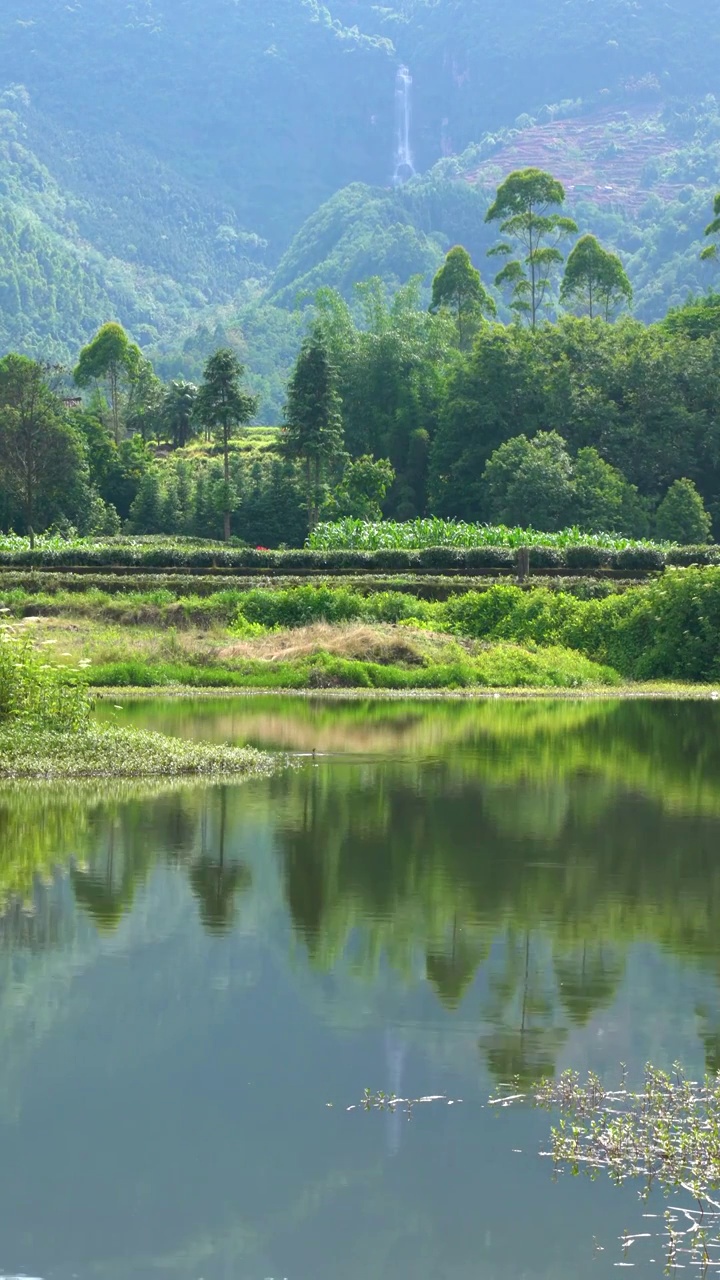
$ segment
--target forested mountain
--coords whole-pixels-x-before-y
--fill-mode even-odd
[[[291,314],[298,295],[327,282],[349,295],[355,281],[377,273],[391,283],[434,271],[449,244],[462,240],[482,267],[490,239],[482,221],[493,186],[514,164],[536,160],[565,179],[575,219],[622,253],[635,288],[637,314],[652,319],[709,279],[697,263],[697,248],[720,171],[720,112],[710,95],[717,87],[720,28],[715,0],[682,6],[654,0],[509,0],[500,10],[495,0],[397,0],[384,6],[361,0],[207,0],[137,0],[119,4],[104,0],[6,0],[0,20],[0,348],[69,359],[104,319],[118,317],[144,347],[166,354],[167,368],[194,369],[218,324],[234,334],[267,397],[265,416],[275,416],[283,392],[271,353],[294,351],[299,321]],[[413,76],[412,150],[417,178],[394,189],[394,82],[401,61]],[[199,337],[182,340],[201,324]]]

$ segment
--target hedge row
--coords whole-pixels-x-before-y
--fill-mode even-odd
[[[140,544],[108,543],[83,547],[74,545],[0,550],[0,566],[45,568],[102,567],[256,570],[278,573],[299,570],[329,572],[345,570],[403,572],[505,570],[512,574],[516,563],[516,550],[504,547],[455,548],[443,547],[413,551],[386,549],[374,551],[326,551],[298,550],[268,551],[243,548]],[[530,551],[530,569],[657,571],[668,565],[684,566],[720,564],[720,547],[675,547],[666,551],[650,546],[627,547],[616,551],[585,544],[575,544],[562,549],[537,546]]]

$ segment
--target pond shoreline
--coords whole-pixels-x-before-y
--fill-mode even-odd
[[[370,688],[309,688],[207,687],[178,685],[91,687],[91,695],[95,701],[144,700],[234,700],[265,697],[292,698],[308,701],[421,701],[564,700],[591,701],[641,700],[720,701],[720,686],[665,684],[658,682],[626,686],[535,687],[444,689],[403,689],[399,690]]]

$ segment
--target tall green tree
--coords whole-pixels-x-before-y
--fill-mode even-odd
[[[592,318],[601,314],[607,322],[618,307],[631,304],[633,295],[632,287],[619,257],[604,249],[594,235],[585,235],[576,244],[567,259],[560,292],[560,300],[563,304],[578,307]]]
[[[129,374],[127,396],[127,402],[125,408],[125,427],[130,434],[138,434],[146,441],[159,438],[162,424],[163,384],[155,373],[152,363],[140,354]]]
[[[658,538],[686,545],[703,544],[707,542],[711,525],[711,519],[704,506],[702,498],[693,482],[686,478],[679,478],[672,484],[658,507],[655,517],[655,530]]]
[[[43,369],[38,363],[20,355],[11,354],[0,360],[0,474],[3,482],[17,502],[25,529],[33,545],[35,532],[60,516],[73,519],[81,512],[84,498],[89,497],[87,464],[82,440],[65,418],[62,405],[47,385]]]
[[[496,315],[497,308],[494,300],[482,283],[480,272],[473,266],[469,253],[461,246],[456,246],[448,252],[444,263],[433,278],[430,312],[436,312],[446,307],[454,317],[458,335],[458,343],[461,349],[467,349],[482,317]]]
[[[539,432],[532,440],[523,435],[508,440],[495,451],[488,462],[483,475],[482,486],[487,518],[496,523],[530,526],[546,531],[557,531],[568,522],[573,496],[571,459],[561,436],[555,432]]]
[[[488,254],[507,257],[508,261],[495,278],[497,287],[509,286],[511,291],[511,307],[518,317],[526,316],[534,330],[540,314],[550,298],[552,272],[564,261],[558,246],[564,238],[578,231],[576,222],[556,211],[564,204],[565,194],[562,184],[550,174],[536,168],[527,168],[510,174],[500,186],[485,218],[486,223],[499,222],[500,235],[504,237]],[[511,257],[519,251],[520,257]]]
[[[387,514],[403,519],[423,514],[426,509],[428,456],[446,388],[447,372],[458,360],[456,325],[448,307],[431,314],[424,305],[419,281],[415,278],[389,298],[387,287],[376,277],[356,289],[362,313],[358,324],[349,306],[334,291],[322,290],[316,297],[318,324],[326,339],[337,378],[346,448],[351,457],[388,458],[397,475],[383,508]]]
[[[73,376],[78,387],[86,387],[95,382],[105,382],[110,410],[113,434],[116,444],[120,443],[122,432],[122,394],[128,389],[130,381],[139,368],[142,358],[139,348],[130,341],[122,326],[114,321],[102,326],[91,342],[82,348]]]
[[[196,414],[199,421],[218,435],[222,443],[224,475],[223,524],[225,542],[230,540],[230,523],[233,498],[230,473],[229,446],[232,431],[250,422],[258,407],[258,400],[242,386],[245,369],[230,348],[222,348],[209,358],[204,368],[203,381],[198,391],[196,401]]]
[[[572,522],[588,532],[614,532],[636,537],[646,536],[649,530],[647,503],[641,499],[636,487],[630,484],[622,473],[602,458],[594,447],[586,447],[579,450],[572,467],[573,492],[570,513]]]
[[[164,430],[175,448],[182,448],[190,441],[195,429],[195,406],[199,389],[194,383],[180,379],[171,382],[164,391],[161,409],[161,417]]]
[[[395,480],[395,471],[387,459],[374,460],[370,455],[364,455],[348,464],[340,483],[333,492],[323,513],[324,518],[332,520],[347,517],[371,521],[382,519],[382,505],[388,490]]]
[[[289,384],[283,431],[284,448],[288,455],[302,460],[305,469],[308,521],[311,532],[318,522],[326,477],[345,458],[341,402],[336,386],[336,373],[322,329],[318,328],[304,340]]]

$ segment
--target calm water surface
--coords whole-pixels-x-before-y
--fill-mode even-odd
[[[625,1227],[644,1229],[635,1192],[553,1174],[539,1153],[547,1139],[548,1117],[526,1110],[495,1112],[484,1105],[498,1082],[576,1066],[616,1076],[622,1060],[636,1076],[647,1058],[666,1066],[679,1057],[693,1073],[720,1063],[720,708],[710,704],[586,703],[331,703],[256,698],[245,700],[140,704],[102,715],[189,736],[282,748],[300,755],[299,768],[244,785],[28,787],[0,791],[0,1275],[62,1280],[451,1280],[609,1277],[621,1256],[615,1241]],[[406,1094],[441,1093],[463,1102],[416,1107],[413,1118],[347,1111],[367,1087]],[[636,1274],[661,1276],[652,1245],[638,1256]]]

